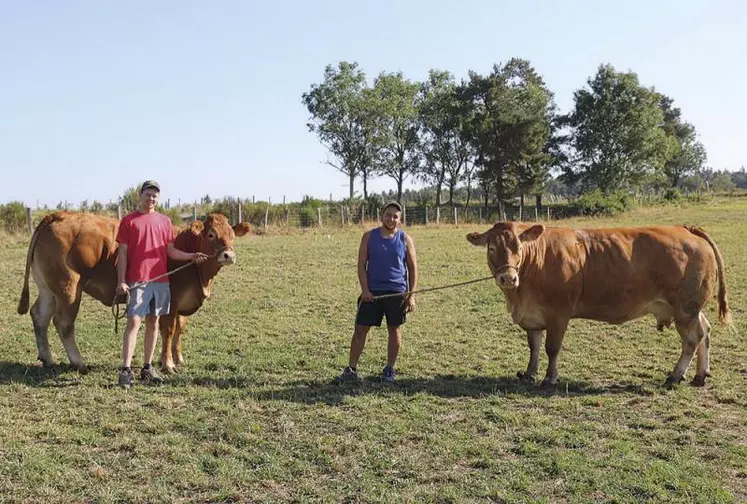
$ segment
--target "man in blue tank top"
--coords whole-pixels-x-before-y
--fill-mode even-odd
[[[398,228],[402,212],[402,206],[394,200],[383,207],[381,213],[381,226],[364,233],[359,247],[358,268],[358,277],[361,288],[361,295],[358,300],[358,309],[355,328],[350,347],[349,364],[337,379],[344,380],[353,380],[358,378],[357,365],[364,348],[368,332],[372,326],[380,327],[382,320],[386,315],[388,334],[388,349],[387,364],[383,370],[383,379],[392,383],[395,376],[394,366],[400,349],[402,334],[401,325],[405,322],[406,314],[415,308],[415,294],[405,294],[417,290],[417,263],[415,249],[412,239],[402,230]],[[376,298],[388,294],[395,295],[383,298]]]

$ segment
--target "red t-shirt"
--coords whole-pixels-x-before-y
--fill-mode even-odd
[[[145,213],[136,210],[123,218],[120,224],[116,241],[127,246],[127,266],[125,281],[129,284],[149,280],[157,276],[167,273],[168,262],[167,249],[167,244],[175,239],[173,227],[169,218],[157,212]],[[168,275],[154,281],[159,282],[169,282]]]

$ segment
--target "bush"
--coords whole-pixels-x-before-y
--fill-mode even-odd
[[[665,190],[663,196],[664,200],[671,202],[679,201],[682,197],[682,195],[678,188],[669,188]]]
[[[569,204],[569,214],[580,216],[615,216],[627,210],[631,207],[631,202],[629,196],[624,193],[615,193],[608,195],[604,195],[600,190],[595,190],[581,195]]]
[[[0,205],[0,222],[2,222],[4,229],[9,233],[18,233],[26,229],[27,225],[26,209],[23,203],[16,201],[14,201],[4,205]]]

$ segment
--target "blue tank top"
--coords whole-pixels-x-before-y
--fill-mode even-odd
[[[369,233],[368,244],[368,259],[367,276],[370,291],[386,291],[403,292],[407,291],[406,268],[406,243],[404,230],[398,229],[393,236],[386,238],[381,235],[380,228],[375,228]]]

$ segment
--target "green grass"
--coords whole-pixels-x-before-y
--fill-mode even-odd
[[[338,386],[331,381],[346,363],[358,288],[354,263],[362,229],[244,237],[238,241],[238,264],[219,273],[212,299],[192,318],[185,339],[186,366],[162,388],[137,386],[128,392],[114,388],[122,338],[114,334],[111,310],[85,297],[78,321],[78,343],[92,373],[82,377],[65,366],[39,369],[30,317],[16,315],[27,245],[7,245],[0,261],[0,349],[0,501],[20,502],[744,502],[747,498],[747,344],[745,333],[747,202],[733,199],[699,205],[639,209],[616,220],[573,220],[570,226],[673,223],[699,224],[706,228],[724,253],[735,325],[731,330],[717,324],[712,302],[707,313],[712,323],[712,377],[704,390],[683,385],[670,392],[661,386],[679,354],[679,338],[673,329],[658,334],[652,317],[619,326],[572,320],[560,357],[561,385],[553,392],[518,383],[514,373],[525,368],[528,357],[524,333],[511,323],[499,291],[491,281],[422,295],[406,325],[397,383],[391,386],[375,380],[386,360],[386,330],[374,328],[359,368],[365,378],[361,383]],[[417,247],[424,289],[488,275],[484,250],[471,246],[463,236],[486,225],[410,228]],[[67,362],[55,332],[49,337],[58,359]],[[136,356],[142,356],[142,333]]]

